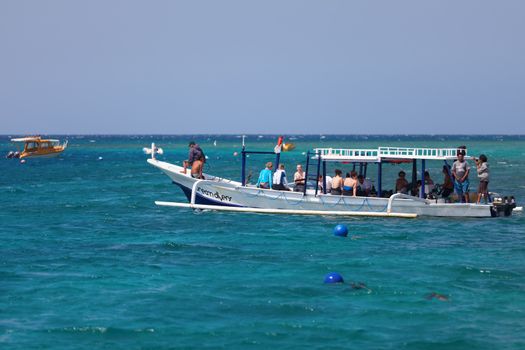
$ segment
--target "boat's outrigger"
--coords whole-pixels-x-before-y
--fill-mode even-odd
[[[417,181],[419,172],[423,185],[426,161],[437,160],[448,162],[456,159],[458,148],[418,148],[380,147],[376,149],[349,149],[319,148],[307,153],[305,175],[307,185],[302,192],[284,191],[260,188],[247,184],[246,175],[246,163],[248,154],[260,154],[276,156],[276,165],[280,160],[280,153],[278,149],[273,152],[247,151],[243,145],[241,156],[241,181],[239,182],[204,174],[205,179],[196,179],[181,172],[182,167],[155,159],[155,152],[151,152],[152,157],[147,161],[152,165],[162,170],[182,189],[190,203],[178,203],[157,201],[158,205],[232,211],[280,214],[327,215],[398,217],[434,216],[439,217],[481,217],[510,216],[516,205],[514,201],[506,198],[496,197],[489,204],[451,203],[439,198],[430,198],[425,192],[425,186],[422,185],[418,196],[384,191],[382,187],[382,164],[387,163],[412,163],[412,183]],[[319,184],[319,174],[325,182],[327,162],[345,162],[359,168],[359,172],[365,176],[369,164],[373,163],[377,164],[377,188],[374,196],[355,196],[333,195],[326,193],[326,183]],[[418,173],[417,169],[417,160],[421,165]]]

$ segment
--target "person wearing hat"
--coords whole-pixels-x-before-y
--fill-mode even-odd
[[[188,144],[189,150],[188,159],[183,162],[183,169],[182,173],[186,174],[186,170],[190,165],[191,169],[191,177],[196,178],[202,179],[204,178],[202,174],[204,164],[206,159],[203,151],[200,146],[193,141]]]
[[[485,204],[487,204],[489,197],[488,189],[489,177],[489,173],[488,160],[486,155],[481,154],[478,159],[475,159],[479,181],[477,204],[480,204],[481,199],[484,198]]]

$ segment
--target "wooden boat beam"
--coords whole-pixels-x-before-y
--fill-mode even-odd
[[[329,211],[315,210],[283,209],[258,208],[250,207],[234,207],[215,205],[207,205],[187,203],[177,202],[155,201],[155,205],[164,206],[208,210],[239,212],[251,213],[272,214],[304,215],[342,216],[380,217],[414,218],[416,218],[418,214],[406,213],[381,212],[349,211]]]

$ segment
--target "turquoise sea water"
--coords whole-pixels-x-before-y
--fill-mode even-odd
[[[196,139],[210,158],[207,166],[210,173],[239,179],[240,160],[232,154],[240,149],[240,139],[234,136],[69,136],[70,147],[61,158],[26,161],[0,159],[0,349],[153,349],[186,348],[265,349],[269,348],[302,349],[525,349],[525,215],[495,219],[387,219],[279,216],[206,212],[193,214],[190,210],[155,207],[154,200],[184,201],[184,195],[167,177],[147,164],[141,149],[154,141],[166,151],[163,158],[174,163],[186,158],[188,140]],[[491,190],[516,196],[521,206],[525,198],[525,137],[495,136],[482,137],[438,136],[326,136],[296,137],[297,150],[283,155],[283,161],[291,170],[295,162],[304,162],[303,151],[316,146],[376,147],[380,145],[455,147],[465,143],[474,154],[487,153],[492,172]],[[249,149],[272,150],[275,137],[248,137]],[[323,277],[334,270],[344,275],[345,285],[323,285]],[[349,225],[349,238],[335,238],[331,231],[337,223]],[[393,183],[400,166],[384,166],[385,183]],[[255,174],[268,159],[251,157],[249,167]],[[440,182],[440,162],[428,165],[435,182]],[[7,135],[0,138],[0,151],[3,156],[10,148]],[[445,295],[449,300],[426,297],[433,292]],[[352,282],[366,284],[367,288],[352,289]],[[375,170],[369,169],[369,176],[375,180]]]

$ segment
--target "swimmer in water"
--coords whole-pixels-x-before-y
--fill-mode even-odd
[[[449,298],[445,295],[434,292],[426,296],[426,299],[429,300],[436,299],[442,301],[449,301]]]
[[[350,285],[350,287],[354,290],[365,290],[369,295],[372,291],[366,284],[362,282],[358,282],[356,283],[352,282]]]

